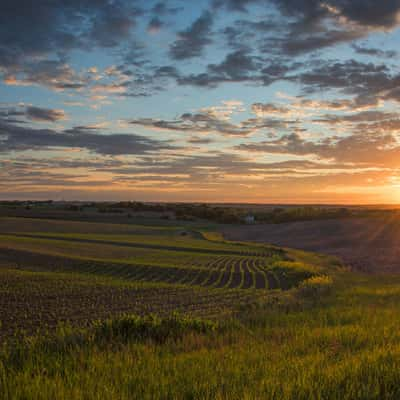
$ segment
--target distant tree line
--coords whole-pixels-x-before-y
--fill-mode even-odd
[[[233,207],[223,207],[204,204],[176,203],[160,203],[154,204],[150,203],[134,202],[121,202],[105,205],[98,210],[113,212],[113,210],[128,210],[134,212],[147,212],[168,213],[172,213],[179,219],[187,220],[200,219],[204,219],[222,223],[240,223],[243,218],[243,210],[240,210]]]
[[[280,223],[297,221],[344,218],[352,216],[353,212],[349,209],[344,207],[337,208],[327,207],[321,207],[303,206],[301,207],[277,207],[269,211],[261,211],[254,214],[257,221],[267,223]]]
[[[0,207],[11,209],[51,208],[59,209],[59,206],[66,211],[83,212],[90,210],[101,213],[112,213],[127,214],[128,217],[132,217],[133,213],[148,212],[157,213],[159,218],[176,218],[182,220],[194,220],[198,219],[212,221],[217,223],[232,224],[246,223],[246,216],[251,216],[250,220],[254,219],[254,223],[278,223],[327,219],[336,219],[354,217],[383,217],[389,214],[400,213],[400,209],[369,208],[361,207],[302,206],[283,206],[279,207],[263,206],[250,206],[220,205],[200,203],[146,203],[137,201],[107,202],[70,202],[36,201],[17,201],[0,201]]]
[[[123,212],[123,210],[128,210],[134,212],[146,212],[173,213],[179,219],[188,220],[199,219],[203,219],[221,223],[233,224],[244,222],[246,215],[250,215],[254,216],[255,222],[272,223],[279,223],[297,221],[344,218],[355,215],[354,211],[345,207],[318,207],[310,206],[266,208],[261,210],[243,207],[225,206],[220,206],[205,204],[181,203],[160,203],[156,204],[131,201],[133,202],[119,202],[111,204],[102,205],[99,211],[106,212]],[[356,215],[360,215],[360,209]]]

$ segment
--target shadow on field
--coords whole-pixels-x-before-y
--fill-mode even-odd
[[[395,216],[382,218],[359,218],[297,222],[277,224],[263,224],[248,226],[227,226],[222,229],[225,238],[231,240],[250,241],[268,243],[276,245],[323,253],[338,256],[348,265],[356,270],[373,273],[379,272],[390,273],[400,273],[400,248],[399,244],[400,234],[400,218]]]

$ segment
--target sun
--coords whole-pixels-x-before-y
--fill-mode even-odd
[[[385,192],[385,196],[384,196],[386,200],[385,203],[392,204],[396,204],[400,206],[400,184],[395,184],[390,186],[389,186]]]

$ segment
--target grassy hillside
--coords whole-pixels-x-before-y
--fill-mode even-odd
[[[41,221],[39,232],[33,225],[19,229],[17,220],[12,229],[0,230],[0,311],[2,348],[0,352],[0,398],[9,399],[356,399],[399,399],[400,357],[400,278],[395,276],[360,275],[348,271],[334,258],[274,247],[222,241],[220,235],[187,230],[177,227],[166,230],[147,227],[112,234],[100,223],[96,231],[86,231],[87,225],[55,226],[63,222]]]

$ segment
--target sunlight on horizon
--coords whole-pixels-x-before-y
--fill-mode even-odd
[[[13,13],[13,5],[5,7],[0,17],[0,87],[0,199],[114,199],[158,201],[360,203],[400,202],[398,188],[388,188],[400,167],[400,147],[397,137],[400,130],[398,48],[400,37],[397,2],[392,2],[375,14],[373,5],[362,7],[360,2],[305,2],[306,6],[297,2],[282,0],[251,1],[209,0],[198,3],[170,0],[164,3],[153,0],[132,2],[125,0],[89,2],[82,9],[76,1],[67,6],[58,0],[53,2],[36,2],[34,15]]]

